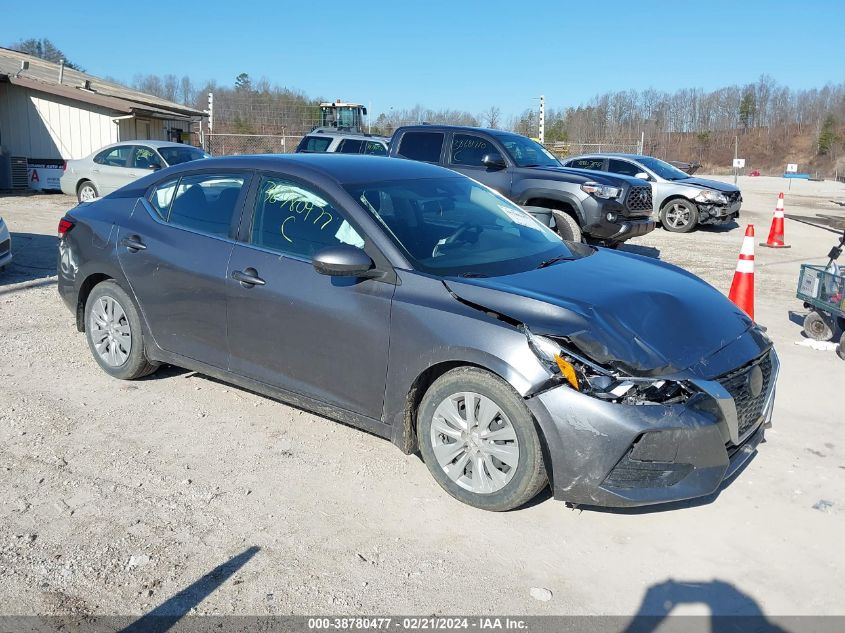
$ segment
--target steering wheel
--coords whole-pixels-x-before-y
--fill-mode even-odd
[[[471,241],[477,241],[479,235],[483,228],[479,225],[467,222],[458,227],[450,236],[439,242],[435,246],[432,253],[432,257],[436,257],[444,253],[440,250],[446,247],[461,243],[465,243]],[[461,239],[465,236],[463,235],[475,231],[475,240],[467,239]]]

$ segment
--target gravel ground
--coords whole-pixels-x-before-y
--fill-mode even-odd
[[[169,613],[239,614],[400,613],[629,614],[653,610],[647,592],[687,613],[845,614],[845,440],[841,389],[845,365],[835,354],[799,346],[801,305],[794,297],[799,261],[822,261],[835,238],[834,234],[787,220],[787,250],[757,249],[757,316],[774,338],[783,363],[773,429],[748,467],[716,496],[698,502],[633,512],[579,511],[544,495],[527,508],[503,514],[484,513],[458,503],[441,491],[417,456],[405,456],[385,440],[196,374],[170,367],[132,384],[111,379],[98,369],[54,287],[55,227],[74,200],[58,195],[0,197],[0,212],[12,230],[16,262],[0,276],[0,611],[5,614],[144,614],[159,606]],[[659,230],[625,248],[684,266],[727,293],[745,226],[675,235]],[[766,237],[781,178],[741,178],[745,199],[742,221],[756,223],[758,242]],[[796,181],[786,199],[787,214],[844,213],[828,199],[845,197],[845,185]]]

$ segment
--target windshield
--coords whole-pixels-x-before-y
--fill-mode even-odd
[[[688,174],[676,168],[667,162],[651,157],[640,157],[636,159],[643,165],[665,180],[674,181],[689,178]]]
[[[210,158],[210,155],[197,148],[190,146],[182,147],[161,147],[157,149],[168,165],[174,165],[205,158]]]
[[[517,135],[501,135],[497,137],[499,141],[505,148],[508,154],[517,166],[523,167],[542,166],[548,166],[559,167],[560,163],[552,154],[541,145],[529,138]]]
[[[555,233],[535,220],[531,215],[486,187],[462,176],[346,185],[346,190],[386,228],[388,234],[406,254],[416,269],[436,275],[474,277],[498,276],[534,269],[557,258],[570,259],[578,257]]]

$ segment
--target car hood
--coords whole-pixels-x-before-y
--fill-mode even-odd
[[[599,249],[594,255],[571,261],[565,261],[540,269],[501,277],[464,279],[446,278],[445,284],[458,299],[479,309],[496,312],[506,319],[527,325],[534,333],[566,339],[585,356],[599,363],[636,376],[667,376],[684,373],[700,378],[711,379],[760,355],[770,344],[746,314],[703,280],[677,267],[655,260],[631,254]]]
[[[730,193],[739,191],[739,188],[735,185],[719,181],[695,177],[689,177],[689,178],[673,181],[675,183],[707,188],[722,192]]]
[[[532,177],[582,183],[590,181],[617,186],[625,182],[630,186],[643,186],[644,181],[630,177],[598,171],[576,169],[565,167],[540,166],[538,167],[520,167],[516,169]]]

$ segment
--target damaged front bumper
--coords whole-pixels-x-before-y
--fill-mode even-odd
[[[630,507],[683,500],[712,494],[752,456],[771,420],[779,362],[773,349],[768,352],[768,379],[750,414],[743,394],[726,390],[725,385],[733,389],[741,369],[722,381],[696,381],[700,393],[683,404],[662,405],[658,404],[634,405],[606,402],[561,385],[525,400],[545,435],[554,498],[576,504],[611,507]]]
[[[742,201],[741,197],[736,200],[726,205],[696,203],[698,210],[698,220],[699,224],[719,225],[730,223],[739,217]]]

